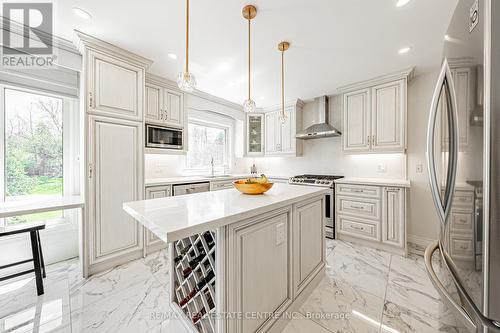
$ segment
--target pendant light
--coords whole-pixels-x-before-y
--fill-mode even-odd
[[[177,79],[177,83],[179,88],[183,91],[188,92],[192,92],[196,87],[196,80],[193,74],[189,72],[189,1],[191,0],[186,0],[186,47],[185,66],[184,71],[180,72]]]
[[[243,108],[245,112],[254,112],[256,109],[256,104],[251,98],[251,20],[257,15],[257,10],[255,6],[251,5],[248,5],[243,8],[242,12],[243,16],[248,22],[248,97],[243,104]]]
[[[285,123],[287,119],[287,116],[285,112],[285,107],[284,86],[284,55],[285,51],[289,49],[290,45],[290,43],[286,41],[282,42],[278,44],[278,49],[281,53],[281,111],[279,115],[279,120],[280,118],[281,123]]]

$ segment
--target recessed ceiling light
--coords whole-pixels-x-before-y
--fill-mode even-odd
[[[397,52],[400,54],[404,54],[408,53],[411,49],[411,47],[405,47],[401,49]]]
[[[396,2],[396,6],[398,7],[402,7],[406,5],[411,1],[409,0],[399,0]]]
[[[81,18],[88,20],[92,17],[90,13],[80,8],[76,7],[73,8],[73,13]]]
[[[176,54],[170,53],[169,52],[168,57],[174,60],[176,60],[178,58]]]

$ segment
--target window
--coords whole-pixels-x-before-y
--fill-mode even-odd
[[[214,159],[214,166],[218,169],[223,169],[228,167],[229,163],[229,127],[220,126],[210,123],[206,123],[195,121],[190,121],[188,125],[188,147],[189,147],[186,160],[187,168],[190,169],[209,170],[211,167],[211,160]]]
[[[64,191],[63,182],[63,98],[50,96],[23,90],[5,88],[1,90],[3,95],[3,120],[3,169],[4,179],[3,190],[0,194],[0,201],[34,201],[53,196],[62,196]],[[46,220],[53,220],[63,216],[62,211],[57,211],[10,218],[5,221],[9,224],[15,224],[33,221]]]

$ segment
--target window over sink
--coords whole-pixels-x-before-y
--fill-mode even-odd
[[[193,171],[206,172],[210,172],[212,158],[214,163],[214,168],[219,172],[228,169],[230,162],[230,127],[208,122],[190,119],[188,125],[188,149],[186,161],[186,168]]]

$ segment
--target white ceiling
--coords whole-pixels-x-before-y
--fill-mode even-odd
[[[199,89],[219,97],[241,104],[246,97],[246,66],[247,24],[240,14],[244,4],[253,3],[259,10],[253,24],[253,98],[259,107],[277,104],[280,100],[280,55],[276,45],[283,40],[290,40],[291,46],[286,55],[286,100],[297,98],[308,99],[325,94],[334,94],[339,86],[415,66],[418,72],[427,72],[437,67],[440,62],[444,35],[457,0],[412,0],[406,7],[397,8],[394,0],[258,0],[251,2],[239,0],[191,0],[191,45],[190,50],[191,70],[196,76]],[[175,80],[183,65],[185,36],[185,0],[58,0],[56,4],[55,31],[59,36],[71,39],[75,28],[151,59],[154,63],[150,72]],[[71,9],[76,6],[90,12],[93,19],[86,21],[74,15]],[[397,50],[409,45],[413,48],[408,54],[399,55]],[[178,54],[177,61],[167,57],[168,53]]]

